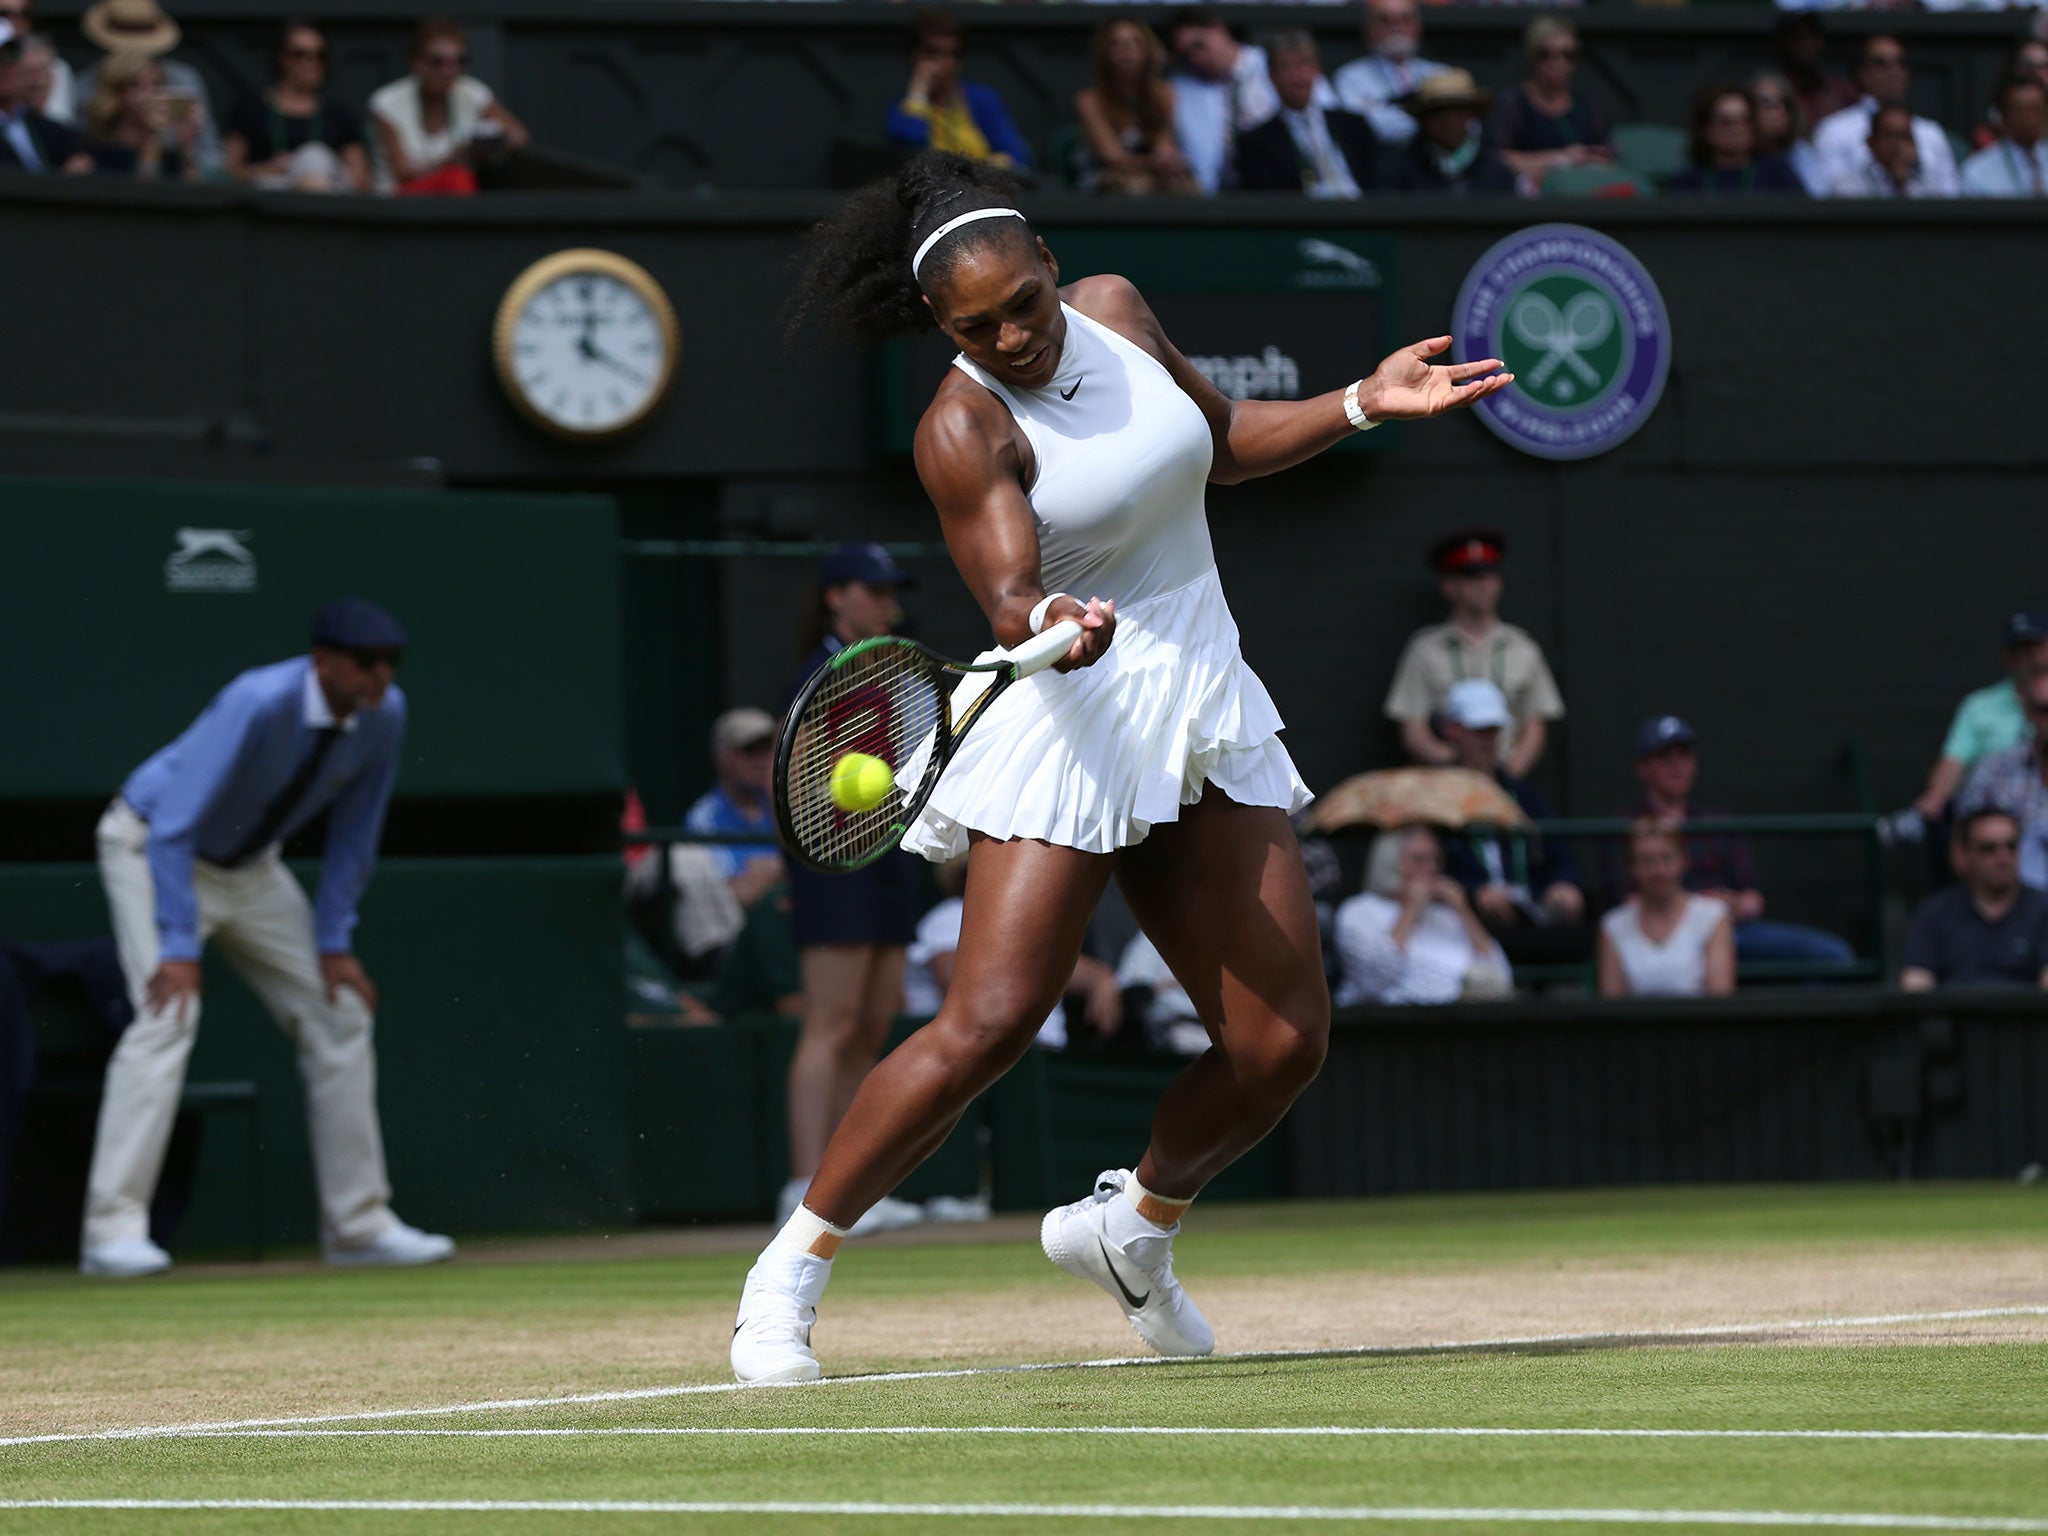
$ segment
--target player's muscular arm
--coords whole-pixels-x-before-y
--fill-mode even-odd
[[[1031,637],[1030,610],[1044,597],[1035,520],[1025,496],[1026,451],[1006,408],[983,388],[964,380],[948,381],[922,419],[914,441],[914,460],[923,485],[938,511],[944,539],[960,573],[980,603],[1000,644],[1012,647]],[[1091,664],[1107,647],[1114,631],[1114,604],[1068,598],[1055,603],[1046,620],[1074,618],[1085,630],[1061,667]]]
[[[1344,440],[1355,431],[1345,410],[1343,389],[1302,401],[1231,401],[1188,362],[1166,335],[1137,288],[1125,278],[1107,275],[1081,280],[1066,290],[1067,302],[1151,352],[1202,410],[1215,440],[1210,481],[1227,485],[1292,467]],[[1360,385],[1359,404],[1369,420],[1422,419],[1470,404],[1512,382],[1496,358],[1438,367],[1428,361],[1448,348],[1450,337],[1438,337],[1403,349],[1387,357]]]

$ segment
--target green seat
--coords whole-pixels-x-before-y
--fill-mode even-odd
[[[1687,160],[1687,136],[1683,130],[1659,124],[1640,123],[1618,126],[1613,130],[1612,145],[1620,167],[1655,186],[1660,186],[1685,167]]]
[[[1055,129],[1047,137],[1045,155],[1040,165],[1046,177],[1057,177],[1061,185],[1071,189],[1079,189],[1083,177],[1085,140],[1078,125],[1068,124]]]
[[[1628,198],[1653,195],[1654,189],[1648,181],[1620,167],[1591,165],[1557,167],[1545,176],[1540,189],[1545,197],[1577,197]]]

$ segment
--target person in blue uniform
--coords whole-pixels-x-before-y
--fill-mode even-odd
[[[804,1197],[827,1142],[878,1058],[901,1003],[907,946],[915,935],[919,871],[916,858],[898,853],[852,873],[822,875],[791,862],[792,921],[799,950],[804,1004],[788,1085],[790,1176],[780,1196],[777,1221],[785,1221]],[[903,617],[897,594],[913,580],[878,543],[853,542],[835,548],[820,565],[805,639],[814,641],[786,692],[785,709],[808,678],[836,652],[849,644],[890,633]],[[886,1198],[863,1214],[862,1233],[910,1224],[921,1217],[920,1207]]]

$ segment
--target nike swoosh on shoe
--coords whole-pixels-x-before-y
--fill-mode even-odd
[[[1141,1308],[1149,1301],[1151,1293],[1149,1291],[1143,1296],[1135,1295],[1125,1283],[1104,1240],[1098,1237],[1098,1244],[1101,1249],[1106,1265],[1118,1289],[1128,1304],[1134,1308]]]

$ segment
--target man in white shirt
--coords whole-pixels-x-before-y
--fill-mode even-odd
[[[1880,107],[1904,107],[1910,79],[1903,46],[1896,37],[1880,33],[1867,39],[1855,76],[1863,95],[1859,102],[1824,119],[1813,131],[1813,144],[1822,169],[1822,183],[1835,195],[1896,195],[1950,197],[1958,194],[1958,179],[1953,152],[1943,128],[1926,118],[1910,116],[1911,136],[1917,152],[1917,173],[1925,190],[1884,194],[1871,176],[1873,119]]]
[[[1332,82],[1340,103],[1347,109],[1366,118],[1381,144],[1394,147],[1407,143],[1416,131],[1416,119],[1394,103],[1410,95],[1426,80],[1448,68],[1444,64],[1420,58],[1421,20],[1417,0],[1365,0],[1364,37],[1370,52],[1338,69]]]
[[[2041,80],[2027,74],[2009,77],[1999,94],[1999,119],[2003,132],[1997,141],[1967,158],[1962,167],[1960,180],[1962,195],[1982,197],[2048,197],[2048,90]]]
[[[1163,34],[1175,61],[1169,76],[1175,92],[1175,127],[1183,153],[1205,195],[1238,185],[1235,169],[1236,136],[1274,118],[1280,105],[1271,80],[1265,50],[1238,42],[1218,15],[1198,7],[1183,7],[1168,15]],[[1319,79],[1317,101],[1324,106],[1337,106],[1337,96],[1326,80]]]
[[[1883,106],[1872,116],[1867,143],[1871,162],[1839,176],[1830,188],[1830,196],[1845,198],[1913,198],[1954,197],[1955,191],[1940,192],[1929,182],[1917,145],[1913,117],[1904,106]]]

